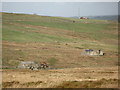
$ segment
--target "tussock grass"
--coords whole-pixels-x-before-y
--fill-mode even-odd
[[[20,87],[24,87],[22,86],[27,87],[32,86],[36,86],[44,82],[41,81],[33,82],[20,83],[19,81],[12,81],[10,82],[3,82],[3,88],[12,87],[16,86],[16,85]]]
[[[12,81],[10,82],[3,82],[2,86],[3,88],[6,87],[11,87],[16,84],[19,84],[19,81]]]
[[[103,78],[103,79],[96,81],[66,81],[64,82],[60,85],[56,86],[56,88],[101,88],[102,85],[102,89],[104,87],[108,87],[106,86],[107,84],[110,89],[109,84],[112,85],[111,88],[112,86],[118,88],[116,87],[118,84],[118,80],[116,79],[111,79],[107,80]]]

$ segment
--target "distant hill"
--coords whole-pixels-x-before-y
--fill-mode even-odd
[[[116,15],[112,15],[108,16],[85,16],[91,19],[104,20],[105,20],[118,21],[118,16]],[[74,18],[78,18],[78,16],[73,16],[75,17],[71,17]]]
[[[94,19],[103,20],[107,20],[118,21],[118,16],[116,15],[111,15],[109,16],[91,16],[88,18]]]

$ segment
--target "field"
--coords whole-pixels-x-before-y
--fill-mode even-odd
[[[119,67],[118,60],[118,23],[116,22],[104,20],[95,20],[87,19],[89,20],[84,20],[69,18],[58,17],[40,16],[34,15],[6,13],[2,13],[2,46],[2,54],[3,71],[2,69],[3,75],[3,87],[25,88],[30,87],[43,88],[47,87],[52,88],[81,88],[110,88],[108,87],[115,88],[119,86],[117,86],[118,76],[118,65]],[[19,69],[16,68],[20,61],[24,61],[47,62],[51,69],[34,71],[33,70]],[[84,49],[91,49],[98,50],[100,49],[105,52],[105,56],[82,56],[81,53]]]

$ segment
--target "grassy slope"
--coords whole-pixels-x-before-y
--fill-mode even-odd
[[[8,60],[9,61],[9,65],[11,65],[21,60],[28,60],[30,59],[39,61],[46,60],[50,61],[51,58],[57,58],[59,61],[59,63],[64,63],[65,60],[73,59],[68,66],[72,65],[77,66],[81,65],[77,63],[79,57],[75,58],[71,57],[72,52],[80,52],[78,51],[79,49],[77,48],[84,48],[82,49],[89,48],[98,49],[102,49],[107,52],[110,52],[107,54],[116,54],[117,52],[117,28],[116,30],[117,24],[118,23],[109,21],[101,20],[81,20],[68,18],[56,17],[49,17],[33,15],[17,14],[3,13],[3,38],[3,42],[7,42],[8,43],[3,46],[3,59],[4,65],[8,64]],[[114,60],[118,57],[112,56],[114,57],[97,58],[93,58],[90,60],[95,59],[95,60],[99,59],[102,60],[106,59],[110,61],[107,62],[113,63],[110,60]],[[39,48],[48,48],[49,52],[44,50],[39,51]],[[64,46],[64,42],[69,44],[68,46]],[[55,49],[55,47],[59,47],[62,49]],[[85,65],[91,65],[93,61],[90,64],[90,62]],[[11,45],[14,44],[19,45],[19,47],[17,46]],[[37,44],[31,45],[34,43],[38,43],[38,46]],[[45,43],[44,47],[41,43]],[[23,48],[22,46],[23,45],[27,48]],[[56,55],[57,52],[59,56],[54,56]],[[34,46],[35,47],[37,48],[33,50]],[[53,52],[53,53],[50,57],[51,52]],[[74,19],[75,23],[72,23]],[[45,44],[49,42],[51,44]],[[56,44],[55,42],[60,42]],[[74,50],[70,52],[69,50]],[[85,60],[89,59],[91,58],[87,58]],[[26,44],[29,43],[29,45]],[[61,43],[60,44],[60,45],[57,44]],[[73,61],[76,60],[76,62]],[[11,62],[15,61],[14,62],[14,63]],[[45,55],[40,55],[43,54]]]
[[[107,34],[109,33],[104,33],[104,30],[109,31],[109,32],[114,30],[116,29],[110,29],[112,28],[108,26],[114,25],[114,23],[111,23],[106,21],[86,20],[69,19],[56,17],[46,17],[31,15],[27,15],[11,14],[4,14],[3,17],[3,34],[4,36],[4,31],[6,36],[8,32],[8,28],[9,30],[10,28],[11,32],[8,33],[10,33],[15,35],[17,34],[21,35],[22,33],[23,32],[19,32],[15,30],[21,29],[25,29],[27,31],[27,28],[19,26],[18,28],[18,26],[16,27],[12,25],[12,23],[16,23],[21,25],[22,24],[26,25],[43,26],[48,27],[59,28],[73,31],[78,33],[81,32],[82,32],[82,34],[86,33],[91,34],[93,34],[89,36],[92,37],[94,39],[98,39],[100,40],[104,38],[109,39],[107,38],[112,39],[110,38],[116,39],[117,37],[117,36],[111,33]],[[31,33],[26,32],[28,33],[28,34],[27,36],[25,32],[25,34],[24,35],[22,35],[27,37],[28,35],[28,40],[29,38],[32,39],[29,36],[31,36]],[[74,20],[77,22],[75,23],[71,22]],[[46,38],[50,38],[50,37],[45,35]],[[58,39],[57,37],[56,35],[56,38],[54,34],[54,38]],[[38,38],[36,37],[32,37],[36,39]],[[7,39],[5,36],[3,39],[3,41],[5,37]],[[31,28],[30,28],[31,30],[33,29]],[[39,35],[43,36],[40,34],[39,34]],[[18,40],[17,38],[16,42]],[[100,23],[95,23],[98,22]],[[23,38],[18,38],[21,39]],[[53,37],[52,39],[54,40]],[[12,31],[13,30],[13,33]]]

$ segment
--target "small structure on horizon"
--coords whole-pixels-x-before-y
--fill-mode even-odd
[[[86,49],[80,54],[84,55],[93,56],[103,56],[104,54],[102,50],[94,50],[90,49]]]
[[[78,19],[90,19],[86,17],[85,17],[81,17]]]

